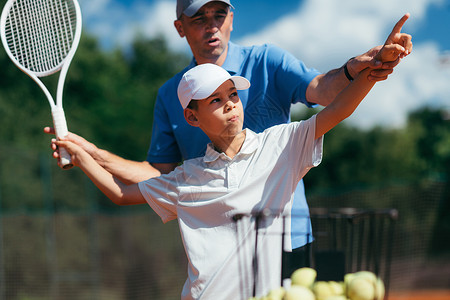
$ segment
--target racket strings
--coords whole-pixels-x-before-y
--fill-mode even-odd
[[[8,46],[12,54],[22,66],[34,72],[47,72],[53,70],[57,70],[69,52],[72,46],[75,34],[76,26],[76,14],[73,2],[65,0],[18,0],[11,8],[5,24],[5,33]]]

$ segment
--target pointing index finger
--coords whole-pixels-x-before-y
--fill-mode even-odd
[[[410,16],[409,12],[408,14],[407,12],[395,25],[391,33],[388,38],[389,41],[395,34],[396,34],[400,33],[403,26]]]
[[[407,19],[408,21],[409,17],[409,13],[406,13],[397,23],[392,30],[391,34],[389,35],[393,36],[391,35],[399,33],[402,31],[403,24],[404,26]]]

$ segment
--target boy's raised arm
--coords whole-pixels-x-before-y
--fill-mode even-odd
[[[366,69],[357,76],[354,81],[338,94],[334,101],[317,114],[316,119],[316,124],[315,139],[319,138],[322,136],[352,114],[356,108],[375,84],[374,80],[370,82],[367,78],[371,70],[370,69]]]
[[[345,119],[350,116],[375,84],[375,82],[367,80],[371,70],[367,69],[359,73],[353,82],[352,82],[338,94],[333,102],[316,115],[316,128],[315,139],[319,138],[338,124]],[[405,14],[397,23],[376,58],[382,62],[391,61],[407,56],[411,52],[412,45],[402,45],[392,42],[394,36],[400,32],[403,25],[409,17],[409,14]]]
[[[56,145],[66,148],[71,155],[74,165],[80,167],[83,171],[102,192],[114,203],[120,205],[144,204],[146,202],[141,193],[137,184],[127,185],[123,183],[102,167],[85,151],[79,146],[74,143],[67,140],[56,141]]]

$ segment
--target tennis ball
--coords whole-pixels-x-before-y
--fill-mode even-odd
[[[303,267],[296,270],[292,273],[291,278],[291,285],[295,285],[307,287],[311,287],[315,281],[317,274],[316,270],[307,267]]]
[[[385,287],[383,281],[379,278],[373,273],[368,271],[360,271],[347,276],[348,274],[344,277],[346,288],[346,293],[348,297],[352,300],[362,300],[366,299],[375,300],[380,300],[384,299],[385,291]]]
[[[355,276],[355,278],[349,283],[347,292],[347,296],[352,300],[374,300],[376,295],[376,284],[370,280],[367,279],[367,278]]]
[[[330,296],[325,299],[326,300],[347,300],[347,298],[343,295],[336,295],[334,296]]]
[[[331,286],[328,282],[324,281],[317,281],[313,286],[313,291],[318,300],[324,300],[331,296],[334,296],[333,290]]]
[[[342,283],[334,281],[329,281],[328,283],[333,293],[333,295],[344,295],[344,287]]]
[[[294,285],[287,289],[284,297],[283,300],[316,300],[315,296],[311,290],[303,286],[295,285]]]
[[[279,288],[274,289],[269,292],[265,298],[265,299],[270,300],[282,300],[285,294],[285,290],[283,287],[279,287]]]
[[[351,282],[355,275],[354,273],[348,273],[344,275],[344,285],[347,286],[348,286],[350,282]]]
[[[383,281],[379,278],[377,279],[376,288],[377,300],[380,300],[384,299],[385,293],[385,286]]]
[[[377,280],[377,276],[373,273],[369,271],[361,271],[354,273],[354,275],[355,277],[364,278],[369,281],[373,283],[376,283]]]

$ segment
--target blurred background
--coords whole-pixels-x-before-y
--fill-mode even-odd
[[[406,295],[424,290],[450,290],[450,7],[449,0],[368,1],[346,0],[263,1],[234,1],[234,29],[231,40],[244,45],[273,43],[289,51],[308,65],[323,72],[339,67],[348,59],[384,42],[396,22],[406,12],[412,13],[403,30],[413,35],[414,52],[401,62],[386,82],[378,83],[353,116],[325,136],[323,163],[305,177],[307,199],[312,208],[398,209],[393,240],[390,283],[391,294]],[[164,225],[149,206],[121,207],[111,205],[78,169],[60,170],[51,156],[50,137],[41,130],[52,123],[48,102],[39,87],[15,67],[0,46],[0,249],[0,299],[178,299],[186,276],[186,263],[176,221]],[[178,37],[173,25],[176,1],[124,0],[80,0],[84,23],[82,39],[69,71],[65,86],[64,103],[69,129],[103,148],[129,159],[144,160],[151,138],[153,110],[157,90],[164,82],[188,64],[191,58],[186,41]],[[292,119],[305,119],[320,110],[293,106]],[[56,76],[44,80],[56,89]]]

